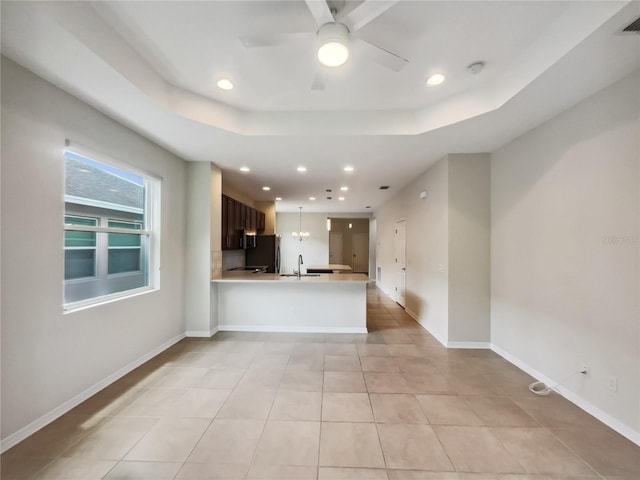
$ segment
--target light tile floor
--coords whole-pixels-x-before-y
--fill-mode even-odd
[[[219,333],[212,339],[185,339],[2,455],[1,479],[56,480],[60,479],[241,480],[524,480],[577,479],[640,480],[640,449],[558,395],[537,398],[526,389],[533,379],[489,350],[446,350],[399,307],[375,287],[368,288],[368,335]]]

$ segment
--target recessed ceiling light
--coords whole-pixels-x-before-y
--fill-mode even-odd
[[[445,80],[445,76],[443,74],[438,73],[431,75],[427,80],[427,82],[426,82],[428,86],[435,86],[440,84]]]
[[[342,191],[347,191],[349,190],[348,186],[343,186],[339,189]]]
[[[297,169],[298,172],[306,172],[307,170],[308,169],[304,166],[298,166]]]
[[[354,167],[352,166],[345,166],[344,169],[345,172],[352,172],[354,169]]]
[[[250,168],[245,166],[241,166],[243,167],[240,167],[240,171],[243,172],[250,172]]]
[[[268,186],[263,186],[262,189],[264,191],[270,191],[270,187]]]
[[[314,197],[309,197],[309,200],[313,201],[317,199]]]
[[[342,197],[338,197],[338,200],[343,201],[345,200],[345,197],[341,196]]]
[[[283,199],[281,197],[277,197],[276,196],[275,201],[280,201]]]
[[[120,190],[118,189],[110,188],[109,191],[114,192],[119,192]]]
[[[77,170],[80,172],[85,173],[90,173],[90,170],[82,168],[81,168]]]
[[[223,78],[219,80],[218,79],[217,85],[220,89],[227,90],[232,90],[234,87],[234,85],[229,79]]]

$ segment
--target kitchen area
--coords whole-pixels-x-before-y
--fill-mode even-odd
[[[217,300],[211,307],[217,309],[218,331],[233,331],[331,333],[366,333],[366,286],[369,281],[368,270],[368,249],[358,255],[366,255],[366,270],[354,272],[352,248],[338,250],[348,250],[351,261],[342,263],[343,257],[333,260],[329,244],[331,233],[342,236],[341,225],[350,230],[357,221],[368,228],[368,219],[346,219],[328,220],[327,214],[275,213],[275,202],[254,202],[227,186],[223,191],[221,203],[221,229],[222,273],[211,279],[212,291]]]

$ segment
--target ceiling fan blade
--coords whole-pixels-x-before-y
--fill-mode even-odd
[[[305,0],[306,4],[315,20],[318,27],[320,27],[326,24],[336,22],[326,1],[327,0]]]
[[[366,0],[361,4],[342,18],[339,19],[339,22],[345,25],[351,33],[355,32],[369,23],[393,6],[399,1],[397,0]]]
[[[328,77],[325,72],[319,71],[318,71],[315,76],[312,83],[311,89],[315,91],[320,91],[324,90],[328,81]]]
[[[396,72],[400,71],[408,62],[408,60],[384,49],[367,42],[361,39],[352,36],[350,39],[351,44],[353,48],[358,50],[362,55],[366,56],[377,63]]]
[[[290,33],[267,35],[243,36],[239,37],[240,42],[241,41],[245,48],[253,48],[277,46],[290,44],[301,38],[310,37],[314,34],[307,32],[301,32],[299,33]]]

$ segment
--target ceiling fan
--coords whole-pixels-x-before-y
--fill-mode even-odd
[[[312,90],[324,90],[328,81],[328,69],[335,68],[344,64],[353,51],[354,55],[362,55],[385,67],[397,72],[407,64],[408,60],[400,56],[352,35],[396,4],[399,0],[366,0],[342,17],[340,13],[345,3],[344,0],[304,0],[318,27],[316,34],[317,52],[318,62],[328,68],[318,70],[311,86]],[[289,33],[266,36],[253,36],[239,37],[246,48],[267,47],[282,45],[296,40],[300,37],[309,37],[314,34],[306,33]]]

